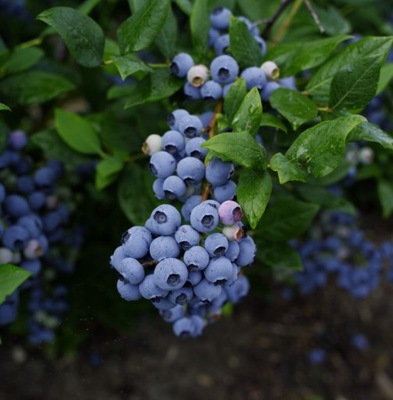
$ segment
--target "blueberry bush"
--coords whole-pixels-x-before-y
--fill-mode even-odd
[[[393,242],[373,243],[357,225],[358,215],[371,206],[384,219],[393,214],[392,130],[393,26],[392,2],[386,1],[356,0],[149,0],[68,2],[64,1],[0,1],[0,325],[35,345],[60,340],[82,341],[83,334],[71,340],[66,333],[76,330],[87,298],[104,325],[118,327],[131,315],[154,308],[178,336],[198,337],[207,325],[228,314],[249,291],[275,282],[289,299],[295,290],[305,295],[319,289],[333,278],[339,287],[356,298],[365,298],[383,279],[393,281]],[[95,293],[84,293],[83,281],[96,280]],[[310,357],[318,362],[325,357],[318,348]]]

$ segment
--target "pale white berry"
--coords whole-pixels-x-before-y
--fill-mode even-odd
[[[265,61],[261,66],[262,71],[263,71],[268,79],[272,80],[276,80],[279,78],[280,74],[280,70],[276,63],[272,61]]]
[[[190,68],[187,73],[187,79],[190,84],[195,87],[199,87],[203,85],[206,81],[208,78],[208,69],[205,65],[199,64]]]
[[[156,134],[150,134],[146,139],[142,146],[142,152],[147,155],[151,155],[161,150],[162,150],[162,138],[160,135]]]
[[[374,158],[374,154],[373,150],[369,147],[364,147],[359,150],[359,161],[362,163],[366,165],[368,165],[372,163]]]

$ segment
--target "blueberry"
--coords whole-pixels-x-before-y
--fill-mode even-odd
[[[142,297],[152,301],[153,303],[162,301],[167,296],[168,292],[168,290],[164,290],[157,286],[153,274],[149,274],[151,275],[146,275],[144,279],[139,285],[139,290]]]
[[[230,83],[234,81],[238,75],[239,71],[239,67],[235,59],[228,55],[222,55],[215,58],[211,63],[210,68],[212,79],[217,82],[221,84],[226,84]]]
[[[187,110],[183,109],[178,109],[174,111],[167,117],[167,122],[170,129],[174,130],[178,130],[178,126],[179,120],[185,116],[189,115],[189,113]]]
[[[192,85],[188,82],[186,82],[183,87],[183,93],[188,97],[191,99],[196,100],[201,99],[201,97],[200,88]]]
[[[225,225],[232,225],[240,221],[243,217],[243,213],[240,205],[236,202],[232,200],[227,200],[220,205],[218,211],[220,219],[221,222]]]
[[[268,79],[272,80],[276,80],[279,78],[280,72],[280,71],[276,63],[272,61],[265,61],[260,67]]]
[[[189,272],[187,278],[186,284],[190,284],[191,286],[195,286],[203,279],[203,275],[201,271],[196,271],[198,270],[193,271],[189,270]]]
[[[171,154],[174,155],[182,151],[185,147],[185,140],[184,135],[183,135],[178,131],[174,130],[170,130],[166,132],[165,132],[163,136],[162,137],[162,145],[165,150],[166,151]]]
[[[269,101],[271,94],[280,87],[280,84],[274,81],[269,81],[271,82],[267,82],[266,84],[260,92],[261,96],[263,101]]]
[[[196,331],[195,328],[194,323],[192,319],[188,317],[182,317],[174,322],[173,327],[173,331],[176,336],[181,337],[194,337]]]
[[[183,248],[181,249],[187,250],[194,246],[196,246],[199,242],[200,238],[200,234],[193,228],[189,225],[181,225],[175,234],[175,239],[178,244]]]
[[[224,256],[228,258],[231,262],[234,262],[238,256],[240,251],[240,248],[238,242],[233,240],[229,240],[228,243],[228,248],[224,254]]]
[[[214,9],[210,15],[210,22],[212,27],[218,30],[224,30],[229,28],[229,20],[232,15],[232,11],[227,8],[221,7]]]
[[[190,271],[200,271],[206,268],[210,260],[209,254],[205,248],[201,246],[196,245],[185,251],[183,258],[184,262]]]
[[[164,235],[166,236],[173,235],[180,226],[181,224],[181,216],[175,207],[167,204],[162,205],[157,207],[153,210],[149,219],[149,228],[152,229],[152,233],[156,235]]]
[[[209,232],[215,229],[219,221],[218,210],[218,206],[210,201],[204,201],[198,205],[191,211],[190,220],[192,227],[198,231],[202,233]]]
[[[267,80],[264,72],[261,68],[255,67],[250,67],[243,70],[240,76],[245,80],[246,84],[247,90],[249,90],[255,87],[259,89],[262,89],[265,85]]]
[[[201,120],[203,128],[207,128],[210,126],[211,122],[215,115],[213,111],[205,111],[205,112],[197,116]],[[208,81],[211,82],[213,81]]]
[[[194,62],[192,58],[189,54],[185,53],[178,53],[172,60],[170,67],[172,74],[178,77],[185,77],[187,74],[190,68],[194,66]]]
[[[181,211],[183,218],[187,221],[189,221],[192,210],[199,204],[202,202],[202,196],[200,195],[192,195],[185,201],[181,209]]]
[[[243,16],[238,16],[237,19],[245,23],[248,29],[253,36],[258,37],[259,33],[258,28],[247,18]]]
[[[163,183],[163,187],[164,193],[166,198],[172,200],[179,199],[186,195],[187,189],[186,185],[180,177],[173,175],[165,179]]]
[[[160,135],[154,134],[150,134],[146,139],[143,144],[142,148],[142,152],[145,154],[150,155],[150,156],[155,153],[162,150],[162,139]]]
[[[216,285],[208,280],[206,279],[202,279],[194,288],[194,292],[197,297],[203,302],[211,302],[221,294],[222,288],[220,285]]]
[[[18,225],[9,225],[4,231],[2,239],[3,245],[13,251],[18,251],[22,250],[25,246],[30,237],[30,235],[26,228],[22,226]]]
[[[255,243],[251,237],[250,236],[246,236],[239,241],[239,255],[236,260],[236,264],[242,267],[246,266],[252,263],[254,260],[255,255],[256,251],[256,247]]]
[[[51,188],[54,183],[55,183],[56,175],[53,169],[52,169],[48,167],[42,167],[38,169],[37,169],[34,174],[34,180],[37,185],[41,188],[46,189]]]
[[[248,279],[243,275],[238,278],[233,284],[225,287],[225,291],[227,295],[229,301],[235,304],[242,300],[248,293],[249,292],[250,286]]]
[[[223,34],[219,36],[218,36],[214,42],[214,45],[213,45],[216,55],[219,56],[223,55],[228,52],[228,51],[230,44],[230,38],[229,34]]]
[[[192,67],[188,70],[187,75],[187,82],[191,84],[193,86],[197,88],[198,88],[203,85],[206,81],[208,77],[208,70],[206,66],[201,64]]]
[[[222,233],[214,233],[208,236],[207,236],[204,242],[204,246],[207,251],[211,257],[213,257],[222,256],[227,250],[229,245],[228,240]]]
[[[169,292],[168,297],[169,301],[170,301],[175,304],[180,305],[184,305],[188,303],[191,300],[194,295],[193,288],[189,287],[184,286],[184,287]]]
[[[25,198],[19,195],[12,194],[8,196],[7,196],[5,200],[4,201],[4,211],[9,214],[14,218],[18,218],[22,216],[26,215],[30,213],[30,208],[29,204],[25,199]]]
[[[208,265],[204,270],[204,275],[206,279],[216,285],[223,286],[232,275],[233,273],[233,267],[231,262],[227,257],[222,256],[215,258],[211,259]]]
[[[189,138],[193,138],[200,135],[203,128],[202,123],[198,117],[193,115],[189,115],[180,119],[179,124],[179,130],[185,137]]]
[[[32,177],[28,176],[19,176],[16,182],[16,189],[21,193],[25,194],[25,195],[33,192],[35,188],[35,183]]]
[[[133,285],[139,285],[143,280],[145,276],[144,266],[136,259],[130,257],[126,257],[121,260],[120,264],[120,268],[118,270],[123,279],[123,281],[129,283]]]
[[[178,162],[176,171],[178,176],[183,180],[186,185],[191,185],[200,182],[204,178],[205,172],[205,168],[204,164],[200,159],[193,157],[186,157]]]
[[[160,151],[155,153],[154,153],[150,159],[150,169],[153,174],[158,178],[164,179],[173,174],[176,168],[176,161],[174,157],[170,154],[164,151]]]
[[[222,185],[226,183],[230,179],[234,172],[234,167],[233,163],[224,161],[214,156],[210,161],[206,168],[205,172],[206,180],[214,186],[218,185]]]
[[[254,38],[259,46],[262,56],[264,56],[266,54],[267,50],[267,45],[264,39],[258,36],[254,36]]]
[[[205,100],[217,100],[221,98],[223,94],[223,90],[221,85],[213,80],[208,80],[204,85],[200,87],[200,93],[201,97]]]
[[[163,319],[167,322],[174,322],[178,319],[182,318],[185,314],[185,310],[183,306],[179,305],[176,305],[176,306],[168,310],[160,310],[159,313]]]
[[[164,194],[163,184],[165,180],[166,179],[162,179],[158,178],[153,182],[153,186],[152,186],[154,194],[157,199],[162,200],[165,198],[165,192]]]
[[[180,252],[179,244],[174,237],[170,236],[159,236],[152,241],[150,245],[150,256],[154,259],[160,261],[166,258],[175,258],[179,256]]]
[[[194,157],[199,159],[202,161],[204,160],[206,155],[209,149],[203,148],[200,146],[206,141],[204,138],[200,137],[196,137],[191,139],[187,142],[185,147],[186,153],[187,156]]]
[[[155,284],[159,287],[164,290],[174,290],[183,287],[187,279],[188,275],[188,271],[186,265],[180,260],[176,258],[166,258],[158,263],[155,268],[153,275]]]
[[[236,193],[236,188],[237,186],[235,182],[231,180],[228,180],[227,182],[222,185],[214,186],[213,189],[213,198],[219,202],[222,203],[228,200],[232,200],[235,197]]]
[[[28,195],[27,200],[32,210],[37,211],[44,207],[46,202],[46,196],[44,192],[42,191],[34,191]]]
[[[117,289],[120,295],[124,300],[129,301],[135,301],[141,298],[142,297],[139,289],[138,285],[134,285],[119,279],[117,282]]]
[[[149,247],[152,241],[152,236],[150,231],[144,227],[140,226],[134,226],[127,230],[122,236],[123,254],[128,257],[139,259],[145,257],[149,250]]]
[[[220,35],[220,31],[214,28],[210,28],[208,34],[208,45],[211,47],[213,47],[216,40],[217,40]]]

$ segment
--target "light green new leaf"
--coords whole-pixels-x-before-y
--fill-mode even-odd
[[[6,105],[7,104],[1,103],[0,104],[0,111],[6,110],[7,111],[11,111],[11,108]]]
[[[139,51],[147,48],[157,36],[165,24],[169,10],[169,0],[146,0],[144,7],[139,9],[130,17],[121,24],[117,31],[117,35],[122,55],[123,54]]]
[[[247,132],[230,132],[228,133],[220,134],[215,136],[203,143],[202,147],[212,150],[214,154],[225,160],[234,162],[245,167],[264,168],[266,167],[266,152],[264,148],[256,142],[256,140]]]
[[[19,286],[27,279],[31,276],[30,272],[20,267],[10,264],[4,264],[0,266],[0,304],[4,302],[6,297],[14,292],[17,288]]]
[[[348,137],[348,141],[367,141],[374,142],[379,144],[383,147],[389,150],[393,150],[393,138],[389,134],[385,132],[376,125],[366,122],[362,122],[354,129],[350,133]]]
[[[284,88],[279,88],[273,92],[270,98],[270,102],[273,107],[291,123],[294,130],[297,130],[300,126],[306,122],[311,121],[318,115],[318,109],[315,103],[310,99],[296,91]]]
[[[381,59],[367,58],[354,63],[351,67],[341,70],[334,75],[331,83],[329,105],[332,110],[361,110],[372,100],[376,93],[381,65]]]
[[[266,171],[262,171],[249,168],[245,168],[240,173],[239,180],[236,191],[238,201],[252,229],[256,228],[258,223],[262,217],[270,198],[272,190],[272,182],[270,174]]]
[[[62,109],[55,109],[55,126],[61,138],[74,150],[83,154],[102,154],[101,144],[97,133],[92,124],[87,119],[76,114]]]
[[[248,131],[251,135],[256,134],[259,128],[261,122],[262,116],[262,107],[261,98],[257,88],[252,88],[243,99],[241,103],[232,120],[233,128],[238,131]]]
[[[127,77],[139,71],[151,72],[152,68],[150,67],[143,61],[133,54],[127,54],[123,56],[113,56],[112,59],[114,63],[118,69],[122,79],[124,80]]]
[[[37,18],[55,29],[65,42],[72,55],[79,64],[86,67],[95,67],[101,64],[103,55],[105,39],[104,34],[100,26],[91,18],[72,8],[66,7],[55,7],[46,10],[40,13]]]
[[[364,117],[357,115],[349,115],[351,116],[340,117],[334,120],[322,122],[306,130],[300,134],[292,144],[284,156],[280,153],[275,154],[272,158],[270,164],[271,169],[279,173],[280,184],[292,180],[306,181],[309,174],[317,178],[325,176],[331,173],[340,165],[345,153],[346,140],[349,133],[361,123],[365,121]]]

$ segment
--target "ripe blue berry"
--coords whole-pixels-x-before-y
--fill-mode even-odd
[[[166,258],[175,258],[179,256],[180,252],[180,248],[176,240],[171,236],[159,236],[152,241],[150,245],[150,256],[154,259],[160,261]]]
[[[163,183],[163,188],[166,199],[167,198],[171,200],[179,199],[183,197],[186,193],[187,189],[185,182],[179,177],[175,175],[172,175],[165,179]]]
[[[173,290],[181,288],[185,283],[187,279],[188,275],[188,271],[186,266],[181,260],[174,258],[166,258],[158,263],[155,268],[153,275],[155,284],[159,287],[164,290]]]
[[[164,179],[173,174],[176,168],[176,161],[174,157],[170,154],[165,151],[160,151],[155,153],[154,153],[150,159],[150,169],[153,174],[158,178]]]
[[[17,218],[21,217],[30,213],[30,207],[28,203],[25,199],[25,198],[19,195],[16,195],[12,194],[8,196],[7,196],[5,200],[4,201],[4,209],[6,213],[10,214],[13,218]]]
[[[29,232],[23,227],[19,225],[11,225],[5,229],[3,235],[2,240],[4,246],[14,251],[18,251],[22,250],[25,246],[27,242],[30,237]]]
[[[199,159],[203,161],[208,151],[209,150],[200,146],[206,141],[204,138],[200,137],[196,137],[191,139],[187,142],[185,147],[186,153],[187,156],[194,157]]]
[[[204,246],[207,251],[211,257],[213,257],[222,256],[227,250],[229,245],[228,240],[223,234],[219,233],[214,233],[208,236],[207,236],[204,242]]]
[[[173,235],[180,226],[181,224],[181,216],[175,207],[168,204],[164,204],[157,207],[153,210],[149,219],[147,222],[148,228],[153,234],[158,236],[162,235],[166,236]]]
[[[240,76],[245,80],[246,84],[247,90],[249,90],[255,87],[259,89],[262,89],[266,83],[266,76],[264,72],[261,68],[255,67],[250,67],[243,70]]]
[[[183,258],[184,262],[190,271],[200,271],[206,268],[210,260],[209,254],[205,248],[201,246],[196,245],[185,251]]]
[[[218,206],[210,201],[204,201],[198,205],[191,211],[190,220],[192,227],[198,231],[202,233],[209,232],[215,229],[219,221],[218,210]]]
[[[166,151],[171,154],[174,155],[182,151],[185,147],[185,140],[184,135],[183,135],[178,131],[172,130],[168,130],[170,131],[165,132],[163,136],[162,137],[162,145],[165,150]]]
[[[150,231],[144,227],[140,226],[134,226],[129,229],[122,235],[123,253],[125,256],[137,259],[142,258],[148,253],[150,245],[152,241],[152,236]]]
[[[194,86],[188,82],[186,82],[183,87],[183,93],[188,97],[191,99],[196,100],[201,99],[200,88]]]
[[[172,74],[178,77],[185,77],[190,68],[194,66],[194,62],[191,56],[187,53],[178,53],[172,60],[170,67]]]
[[[175,234],[175,239],[178,244],[183,248],[181,249],[187,250],[194,246],[196,246],[199,242],[200,238],[200,234],[193,228],[189,225],[181,225]]]
[[[214,59],[211,63],[210,68],[211,75],[213,80],[221,84],[226,84],[230,83],[234,81],[238,75],[239,71],[239,67],[235,59],[228,55],[220,55]]]
[[[183,180],[186,185],[191,185],[200,182],[203,178],[205,174],[205,168],[204,164],[200,159],[193,157],[186,157],[178,162],[176,171],[178,176]]]
[[[238,243],[239,243],[239,255],[236,260],[236,264],[242,267],[252,264],[254,260],[255,255],[256,251],[256,247],[255,243],[251,237],[250,236],[246,236],[241,239]]]
[[[199,204],[202,202],[202,196],[200,195],[192,195],[185,201],[181,209],[181,211],[183,218],[187,221],[189,221],[192,210]]]
[[[118,271],[123,278],[123,281],[129,283],[133,285],[139,285],[143,280],[145,276],[145,272],[143,266],[139,261],[134,258],[127,257],[122,259]]]
[[[231,180],[228,180],[225,184],[216,186],[213,187],[213,195],[214,199],[221,203],[225,202],[227,200],[231,200],[235,197],[236,193],[236,188],[237,186],[235,182]]]
[[[187,110],[183,109],[178,109],[174,111],[167,117],[167,122],[170,129],[174,130],[178,130],[178,124],[181,118],[190,114],[189,113]]]
[[[280,84],[274,81],[270,81],[266,83],[266,84],[260,92],[263,101],[269,101],[271,94],[280,87]]]
[[[250,286],[248,279],[243,275],[238,278],[233,284],[224,288],[225,291],[230,302],[234,303],[235,304],[239,302],[241,300],[248,294]]]
[[[194,285],[194,292],[197,297],[203,302],[211,302],[221,294],[222,288],[220,285],[216,285],[210,281],[206,279],[202,279],[195,287]]]
[[[213,185],[216,186],[225,184],[231,177],[234,171],[234,167],[233,163],[224,161],[214,156],[210,161],[206,168],[205,172],[206,180]]]
[[[219,56],[223,55],[227,52],[230,45],[230,39],[229,34],[223,34],[219,36],[218,36],[214,42],[214,45],[213,45],[216,55]]]
[[[119,279],[117,282],[117,289],[120,295],[124,300],[129,301],[134,301],[139,299],[142,297],[139,289],[138,285],[134,285],[132,284]]]
[[[179,124],[179,130],[184,136],[188,138],[192,138],[200,135],[203,128],[202,123],[198,117],[194,115],[189,115],[180,119]]]
[[[185,286],[183,287],[169,292],[168,296],[168,300],[177,305],[184,305],[186,304],[193,298],[194,294],[193,289],[190,287]]]
[[[222,86],[218,83],[212,80],[205,82],[205,84],[204,85],[200,87],[200,94],[203,99],[208,100],[217,100],[221,98],[223,93]]]
[[[220,286],[224,285],[233,274],[233,267],[231,262],[227,257],[222,256],[215,258],[211,259],[208,265],[203,272],[206,279],[216,285],[220,285]]]
[[[152,301],[153,303],[158,302],[159,302],[164,299],[167,295],[168,294],[168,290],[164,290],[158,286],[155,282],[155,279],[153,274],[149,274],[151,275],[146,275],[144,279],[139,285],[139,290],[142,297]]]
[[[221,7],[214,9],[210,15],[210,22],[212,27],[219,30],[224,30],[229,28],[229,20],[232,14],[231,10],[227,8]]]

